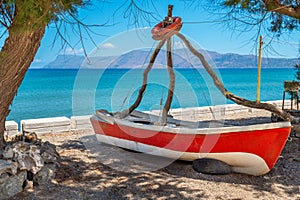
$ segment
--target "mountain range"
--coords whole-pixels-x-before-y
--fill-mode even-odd
[[[134,50],[118,56],[105,56],[91,57],[86,60],[84,56],[66,55],[58,55],[56,59],[43,67],[46,69],[76,69],[80,68],[99,69],[107,68],[118,69],[139,68],[147,66],[151,56],[151,52],[144,50]],[[212,67],[223,68],[257,68],[257,56],[251,55],[242,55],[231,53],[223,54],[211,51],[203,51],[199,51],[204,54],[206,58]],[[201,65],[198,58],[193,55],[185,49],[178,49],[173,51],[173,62],[174,68],[186,68],[201,67]],[[293,68],[299,61],[297,58],[262,58],[262,68]],[[166,65],[166,54],[165,50],[161,50],[157,57],[153,68],[164,68]]]

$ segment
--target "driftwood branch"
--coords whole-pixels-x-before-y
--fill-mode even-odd
[[[146,69],[144,70],[143,75],[143,81],[142,86],[139,90],[138,96],[134,103],[129,108],[124,110],[120,112],[115,113],[114,116],[122,119],[131,114],[139,105],[142,99],[144,93],[146,89],[148,81],[148,75],[153,66],[154,63],[157,56],[165,42],[165,40],[161,40],[157,46],[150,59],[150,61]]]
[[[167,100],[166,101],[162,114],[161,124],[164,125],[166,125],[167,121],[167,115],[169,111],[173,99],[173,95],[175,87],[175,74],[173,69],[172,52],[171,39],[170,37],[167,41],[167,65],[170,82],[169,83]]]
[[[275,105],[267,103],[264,103],[253,101],[248,100],[235,95],[227,91],[222,82],[217,76],[212,69],[206,60],[204,56],[195,49],[185,37],[185,36],[179,33],[175,34],[184,42],[186,46],[195,56],[199,58],[203,66],[213,80],[215,85],[219,90],[226,98],[231,100],[236,103],[244,106],[254,108],[267,110],[275,114],[279,117],[286,121],[291,121],[291,123],[294,119],[295,118],[288,113],[279,108]]]

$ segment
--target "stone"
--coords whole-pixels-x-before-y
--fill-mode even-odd
[[[41,169],[44,165],[43,161],[40,155],[28,155],[24,154],[24,155],[18,157],[19,168],[22,170],[23,169],[30,171],[35,174]]]
[[[30,148],[29,153],[34,154],[39,154],[40,153],[40,149],[37,149],[39,148],[35,145],[30,145],[29,148],[29,150]]]
[[[0,160],[0,175],[6,173],[8,173],[14,175],[17,173],[17,167],[13,162],[4,160]]]
[[[26,180],[24,185],[25,185],[24,189],[26,190],[33,189],[34,185],[33,186],[33,181],[27,180]]]
[[[39,148],[35,145],[30,143],[24,142],[16,142],[18,143],[14,143],[11,148],[13,149],[14,153],[14,161],[15,159],[18,163],[19,167],[21,170],[25,169],[28,171],[30,171],[35,174],[44,166],[44,162],[40,154],[40,152]]]
[[[6,180],[9,178],[9,174],[8,173],[4,173],[0,175],[0,185],[6,182]]]
[[[0,184],[0,200],[8,199],[9,198],[14,196],[20,192],[24,191],[23,190],[23,185],[26,179],[27,172],[25,171],[20,171],[19,173],[6,179],[6,180],[4,183]]]
[[[24,189],[29,190],[33,189],[33,185],[41,185],[49,182],[55,177],[58,165],[59,155],[56,150],[56,146],[48,142],[43,143],[37,140],[32,143],[19,141],[7,146],[4,150],[1,151],[1,157],[5,158],[0,160],[0,199],[7,199],[15,195],[20,192]]]
[[[201,158],[203,159],[198,159],[194,160],[192,166],[195,171],[206,174],[219,174],[221,175],[228,174],[232,173],[232,170],[230,166],[226,163],[222,161],[214,159],[208,158]]]
[[[51,142],[45,141],[47,142],[42,143],[40,149],[41,147],[41,155],[45,163],[56,163],[58,161],[59,155],[57,151],[56,152],[56,147],[55,145],[50,143]]]
[[[14,152],[28,152],[30,148],[29,144],[30,146],[30,144],[26,142],[18,141],[20,142],[13,143],[11,147],[12,149],[13,147]]]
[[[57,169],[56,165],[54,164],[45,164],[43,168],[36,174],[34,175],[33,180],[33,184],[36,185],[42,185],[47,183],[51,181],[51,179],[55,177]]]
[[[10,145],[9,145],[7,146],[6,146],[2,154],[4,159],[12,159],[14,155],[13,149],[12,149]]]
[[[299,124],[294,124],[292,128],[292,133],[293,133],[295,137],[299,137],[300,139],[300,124],[298,123]]]

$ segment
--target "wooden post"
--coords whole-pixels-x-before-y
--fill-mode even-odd
[[[167,116],[172,103],[175,86],[175,74],[173,69],[172,54],[171,38],[168,38],[167,43],[167,65],[169,76],[170,81],[169,83],[167,100],[166,100],[162,115],[161,122],[162,125],[166,125],[167,123]]]
[[[167,123],[167,116],[172,103],[175,85],[175,74],[173,69],[172,52],[172,44],[171,38],[168,38],[167,41],[167,67],[170,81],[169,84],[168,91],[168,95],[163,109],[161,121],[161,125],[166,125]],[[168,8],[168,14],[166,18],[170,18],[172,17],[172,13],[173,5],[169,5]]]
[[[259,50],[258,65],[258,69],[257,84],[257,89],[256,102],[259,103],[260,101],[260,91],[261,75],[261,69],[262,53],[262,44],[263,46],[262,36],[260,36],[259,46]]]
[[[172,15],[173,5],[168,5],[168,15],[166,16],[171,17],[172,17]]]

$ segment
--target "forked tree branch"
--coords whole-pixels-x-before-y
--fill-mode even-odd
[[[148,82],[148,75],[154,64],[156,58],[165,42],[165,40],[161,40],[157,46],[154,52],[153,52],[148,65],[146,69],[144,70],[143,75],[143,81],[142,86],[139,90],[138,96],[134,103],[127,109],[124,110],[120,112],[115,113],[115,117],[122,118],[120,119],[124,118],[132,113],[139,105],[141,101],[147,86]]]
[[[279,108],[275,105],[267,103],[264,103],[253,101],[248,100],[235,95],[227,91],[227,90],[221,80],[219,79],[210,66],[203,55],[195,49],[185,37],[185,36],[177,32],[177,36],[184,42],[186,46],[195,56],[199,58],[203,66],[213,80],[215,85],[219,90],[227,99],[231,100],[236,103],[244,106],[254,108],[267,110],[275,114],[281,118],[287,121],[291,121],[291,123],[294,119],[295,118],[288,113]]]
[[[267,12],[268,11],[275,12],[279,14],[285,15],[296,19],[300,20],[300,5],[294,6],[290,4],[291,5],[285,5],[280,2],[282,1],[276,0],[263,0],[264,3],[266,7]]]

